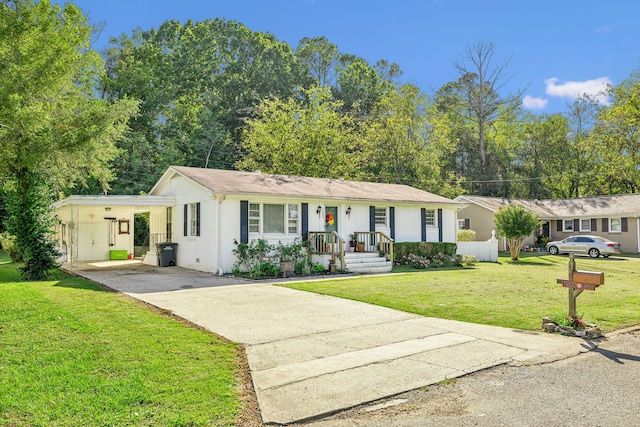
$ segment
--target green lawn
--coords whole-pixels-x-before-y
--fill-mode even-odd
[[[390,275],[368,276],[344,280],[291,283],[282,286],[361,301],[427,316],[491,325],[530,330],[540,330],[542,317],[568,314],[568,290],[555,282],[557,278],[568,278],[568,257],[533,254],[524,254],[519,261],[513,262],[507,257],[500,257],[499,263],[480,263],[472,268],[441,270],[416,270]],[[606,283],[595,291],[584,291],[577,299],[577,312],[584,315],[584,319],[598,324],[605,332],[633,325],[640,324],[640,261],[637,257],[629,258],[590,259],[586,257],[576,256],[577,270],[604,271]]]
[[[53,281],[24,283],[19,282],[15,264],[10,263],[4,252],[0,251],[0,425],[15,426],[225,426],[234,425],[242,409],[239,397],[239,349],[237,345],[223,342],[215,336],[195,329],[153,311],[119,294],[103,291],[91,282],[57,273]]]

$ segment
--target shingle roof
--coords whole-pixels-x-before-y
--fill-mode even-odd
[[[465,195],[455,198],[459,201],[469,201],[497,213],[500,208],[507,207],[514,204],[518,204],[540,216],[540,217],[553,216],[553,212],[548,209],[541,201],[533,201],[521,199],[498,198],[494,197],[476,196]]]
[[[630,194],[626,195],[599,196],[567,199],[547,200],[543,201],[544,205],[554,213],[558,217],[570,217],[585,216],[594,217],[598,216],[602,217],[631,215],[640,214],[640,194]]]
[[[452,205],[462,207],[463,204],[441,196],[414,188],[406,185],[350,181],[342,179],[331,179],[265,174],[257,172],[248,172],[175,166],[171,166],[163,177],[169,178],[177,173],[194,181],[216,194],[235,194],[262,195],[327,199],[419,203],[432,203]],[[151,195],[161,183],[162,178],[151,191]]]
[[[640,214],[640,194],[628,194],[623,195],[599,196],[553,200],[549,199],[532,201],[519,199],[511,199],[477,196],[459,196],[455,200],[464,201],[469,201],[492,211],[496,211],[501,207],[505,207],[514,204],[520,204],[537,214],[541,219],[554,218],[597,217],[636,215]]]

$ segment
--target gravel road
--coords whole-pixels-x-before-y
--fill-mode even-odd
[[[441,384],[410,392],[335,415],[326,419],[301,425],[308,427],[342,427],[365,426],[369,427],[490,426],[592,426],[640,426],[640,330],[636,329],[610,336],[595,350],[566,360],[543,365],[527,366],[501,366]]]

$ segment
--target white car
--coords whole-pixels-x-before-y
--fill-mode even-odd
[[[585,235],[578,235],[569,237],[561,241],[548,242],[545,249],[552,255],[568,253],[584,253],[593,258],[597,258],[601,255],[606,258],[613,254],[621,254],[621,248],[620,243],[611,241],[605,238],[599,236]]]

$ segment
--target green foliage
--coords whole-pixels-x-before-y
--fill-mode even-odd
[[[461,264],[461,260],[459,256],[453,256],[445,255],[441,252],[436,255],[431,257],[430,258],[413,254],[403,255],[400,259],[395,262],[396,266],[409,266],[416,269],[430,269],[451,267],[460,266]]]
[[[439,254],[443,254],[450,257],[454,257],[456,254],[457,245],[455,243],[443,242],[398,242],[394,244],[394,260],[400,260],[403,256],[407,256],[411,254],[430,259],[434,258]]]
[[[508,207],[499,209],[495,216],[495,224],[499,234],[506,238],[510,251],[511,259],[514,260],[518,259],[519,253],[524,243],[525,239],[535,231],[540,225],[540,221],[537,215],[526,209],[520,205],[515,204]]]
[[[298,98],[280,99],[266,99],[257,108],[257,117],[249,120],[245,138],[242,144],[244,156],[236,165],[241,170],[259,170],[269,173],[331,178],[347,178],[354,177],[358,170],[363,157],[358,153],[357,142],[359,138],[356,134],[353,119],[340,111],[341,103],[331,99],[330,89],[315,87],[308,90],[300,90]]]
[[[462,255],[460,258],[460,262],[463,266],[468,267],[474,266],[478,261],[476,256],[474,255]]]
[[[325,266],[321,263],[313,263],[311,266],[311,272],[314,274],[320,274],[325,272],[326,270]]]
[[[52,214],[52,203],[53,199],[51,187],[47,185],[47,179],[40,174],[27,174],[15,189],[9,192],[9,203],[7,207],[10,214],[7,224],[7,229],[10,234],[15,237],[14,248],[20,258],[24,261],[24,266],[20,269],[23,280],[43,280],[47,278],[49,271],[57,266],[56,258],[59,256],[52,233],[54,222]]]
[[[278,41],[272,34],[251,31],[239,22],[216,19],[197,22],[164,21],[158,28],[137,31],[113,40],[107,52],[107,77],[100,82],[106,99],[121,99],[124,95],[142,101],[140,114],[131,124],[131,130],[119,145],[123,155],[117,160],[118,176],[114,185],[119,191],[136,194],[141,191],[147,191],[168,165],[175,164],[200,167],[230,168],[237,159],[246,119],[253,118],[256,105],[267,97],[290,97],[295,85],[308,85],[302,66],[297,62],[289,45]]]
[[[239,275],[258,278],[263,277],[274,277],[278,275],[279,268],[274,261],[273,263],[267,255],[275,248],[264,239],[253,240],[249,243],[240,243],[234,239],[234,243],[236,247],[233,251],[237,258],[232,270],[234,274]]]
[[[476,237],[476,233],[474,230],[466,229],[464,230],[458,230],[457,233],[457,240],[460,242],[471,242],[475,241]]]
[[[22,262],[23,260],[22,255],[18,249],[16,245],[16,238],[12,235],[5,231],[5,232],[0,233],[0,248],[6,252],[13,262]]]
[[[50,234],[51,221],[50,205],[54,198],[54,190],[64,190],[91,177],[105,186],[112,177],[109,162],[116,154],[115,142],[125,131],[128,118],[136,112],[136,103],[125,100],[109,102],[97,97],[95,91],[103,66],[100,55],[91,49],[92,29],[86,18],[75,5],[68,3],[62,7],[49,1],[17,0],[0,4],[0,71],[2,75],[0,90],[0,177],[7,190],[8,232],[16,237],[17,249],[25,261],[22,273],[24,279],[41,281],[55,264],[56,253]]]

